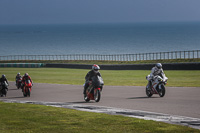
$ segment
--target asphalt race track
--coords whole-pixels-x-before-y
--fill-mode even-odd
[[[21,89],[17,89],[14,82],[10,82],[9,90],[6,97],[1,97],[0,100],[6,101],[7,100],[25,101],[46,102],[55,102],[71,104],[77,104],[85,106],[98,106],[118,108],[122,109],[137,110],[167,114],[187,117],[198,118],[200,121],[200,87],[166,87],[166,92],[165,96],[161,99],[158,95],[154,95],[150,98],[147,97],[145,91],[145,87],[137,86],[104,86],[102,93],[101,101],[97,103],[95,101],[91,101],[88,103],[84,102],[82,91],[83,93],[83,87],[79,85],[71,85],[55,84],[35,83],[32,89],[30,97],[24,97],[22,93]]]

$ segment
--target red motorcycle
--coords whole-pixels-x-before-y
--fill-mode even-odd
[[[21,76],[17,81],[16,85],[18,89],[21,88],[22,78]]]
[[[30,97],[31,92],[32,84],[30,80],[26,80],[25,83],[24,87],[23,88],[23,93],[24,97],[30,96],[28,97]]]
[[[88,102],[91,100],[95,100],[95,102],[99,102],[100,101],[102,88],[104,84],[103,80],[102,78],[98,76],[94,76],[92,79],[92,80],[89,84],[89,86],[86,90],[86,95],[84,95],[84,99],[87,103]]]

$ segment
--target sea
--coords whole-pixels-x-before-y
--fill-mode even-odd
[[[81,54],[98,54],[102,55],[123,54],[151,53],[158,52],[182,51],[195,50],[200,50],[200,22],[169,22],[167,23],[139,23],[101,24],[58,24],[16,25],[0,25],[0,56],[15,55],[58,55]]]

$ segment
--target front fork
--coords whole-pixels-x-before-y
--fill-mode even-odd
[[[147,86],[146,86],[149,91],[152,87],[152,85],[151,81],[148,81],[148,82]]]

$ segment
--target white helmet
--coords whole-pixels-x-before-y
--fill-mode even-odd
[[[159,70],[160,69],[162,68],[162,64],[161,63],[157,63],[156,66]]]
[[[99,69],[100,71],[100,67],[98,65],[94,64],[92,67],[92,69],[94,72],[98,72]]]

